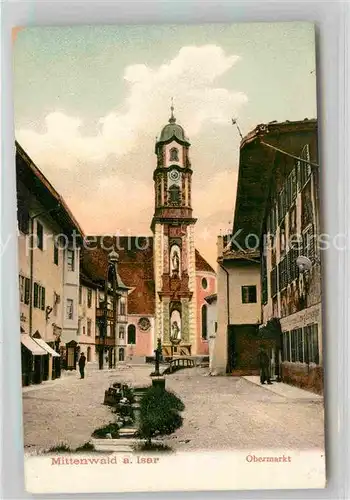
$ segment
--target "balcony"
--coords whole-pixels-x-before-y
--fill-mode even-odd
[[[102,318],[104,317],[105,311],[103,308],[97,308],[96,311],[96,317],[98,318]],[[113,310],[109,309],[107,311],[107,318],[111,320],[113,320],[114,319]]]
[[[110,346],[114,346],[116,345],[116,341],[114,336],[108,337],[104,337],[106,338],[96,336],[95,340],[95,344],[98,345],[104,345],[105,347]]]

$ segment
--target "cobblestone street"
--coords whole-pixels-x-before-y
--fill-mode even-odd
[[[192,368],[167,377],[167,388],[176,392],[185,404],[184,426],[166,440],[174,449],[189,450],[211,449],[210,450],[269,448],[303,449],[322,448],[324,444],[323,401],[313,394],[295,389],[294,393],[300,393],[300,397],[291,396],[287,388],[283,396],[283,384],[278,384],[278,394],[242,378],[228,377],[211,377],[206,375],[206,369]],[[151,366],[123,366],[116,370],[88,370],[84,380],[80,380],[78,374],[73,372],[65,375],[62,379],[46,383],[41,386],[31,386],[23,390],[24,428],[24,442],[27,451],[42,451],[61,443],[67,443],[72,449],[89,441],[93,430],[114,420],[110,409],[102,404],[105,391],[111,383],[120,381],[130,384],[150,384]]]

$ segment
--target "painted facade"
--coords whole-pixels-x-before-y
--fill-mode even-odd
[[[318,155],[317,146],[317,127],[315,122],[312,130],[299,137],[298,152],[299,161],[293,158],[286,160],[277,177],[268,201],[267,210],[263,223],[266,257],[263,258],[262,277],[263,290],[262,299],[263,325],[275,317],[279,318],[282,332],[281,347],[275,354],[283,379],[291,383],[320,392],[323,390],[323,361],[320,254],[318,240],[320,232],[319,209],[319,176],[317,162]],[[311,266],[309,270],[301,271],[297,265],[297,258],[301,255],[308,258]]]
[[[235,325],[241,322],[247,326],[258,319],[261,323],[258,338],[262,341],[268,341],[271,360],[271,371],[278,377],[288,382],[320,392],[323,386],[321,293],[320,260],[317,238],[320,233],[319,212],[319,177],[317,159],[317,123],[314,119],[300,122],[273,123],[259,126],[242,140],[240,154],[240,169],[233,232],[224,251],[221,244],[222,265],[227,270],[218,269],[218,331],[214,351],[214,364],[220,374],[228,367],[237,365],[235,358],[235,347],[230,344],[230,336],[237,338],[241,335]],[[232,282],[249,285],[249,275],[257,290],[257,302],[249,310],[238,307],[239,297],[232,288]],[[252,249],[249,240],[252,234],[258,243],[253,250],[256,254],[256,265],[250,257],[246,263],[243,272],[242,264],[237,264],[237,255],[241,253],[241,262],[246,259]],[[298,265],[299,256],[307,257],[311,267],[306,270]],[[229,301],[222,285],[227,280],[226,271],[229,275]],[[235,257],[235,264],[230,272],[229,257]],[[229,313],[225,304],[225,294],[227,303],[233,301]],[[252,341],[255,333],[251,328],[250,336]]]
[[[96,346],[96,310],[98,291],[96,284],[95,284],[82,275],[80,279],[79,298],[79,307],[78,330],[78,348],[81,354],[83,351],[86,357],[87,363],[98,361]]]
[[[154,317],[150,316],[146,316],[129,314],[128,320],[126,340],[127,348],[126,352],[127,354],[127,360],[135,360],[137,359],[143,362],[145,356],[153,356],[155,331],[154,321]]]
[[[205,304],[204,297],[216,291],[216,280],[215,271],[206,261],[195,248],[194,228],[196,221],[192,214],[192,170],[189,154],[190,144],[182,127],[177,124],[172,112],[169,122],[162,130],[155,147],[157,162],[153,175],[154,183],[154,213],[151,223],[152,236],[91,236],[91,247],[84,253],[83,261],[89,260],[95,279],[103,277],[107,249],[113,249],[119,254],[118,273],[129,289],[128,296],[128,320],[125,329],[125,344],[123,355],[129,360],[153,356],[159,338],[163,346],[163,357],[208,355],[208,341],[202,338],[201,311]],[[201,288],[204,277],[208,282],[206,291]]]
[[[197,296],[197,355],[209,355],[209,345],[211,329],[212,326],[209,319],[209,306],[205,298],[215,293],[216,291],[216,275],[214,272],[204,271],[197,271],[196,274]]]
[[[157,344],[157,339],[161,340],[164,357],[195,355],[208,353],[208,347],[199,335],[200,314],[205,299],[197,296],[199,291],[196,264],[196,256],[194,230],[196,220],[193,216],[192,203],[192,170],[189,154],[190,144],[182,127],[176,123],[172,107],[169,122],[162,130],[156,144],[157,165],[154,172],[155,208],[151,226],[154,237],[155,311],[155,324],[154,349]]]

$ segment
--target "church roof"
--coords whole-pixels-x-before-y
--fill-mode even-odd
[[[163,128],[159,139],[158,142],[166,142],[173,139],[178,139],[180,142],[189,143],[189,142],[185,134],[183,127],[178,124],[174,123],[169,123]]]
[[[123,236],[114,237],[104,235],[102,243],[102,237],[98,236],[96,237],[88,237],[87,240],[91,242],[82,249],[82,266],[85,274],[95,281],[99,281],[105,279],[108,260],[108,253],[113,249],[119,254],[118,269],[119,278],[130,290],[128,297],[128,314],[145,315],[154,315],[155,311],[155,290],[154,273],[153,250],[153,236],[135,236],[137,237]],[[215,273],[214,269],[210,265],[201,255],[197,249],[195,253],[196,271]]]
[[[153,264],[153,237],[119,237],[113,238],[109,236],[104,236],[102,246],[102,237],[89,237],[90,244],[82,250],[82,261],[85,269],[94,280],[102,280],[106,274],[108,258],[108,254],[113,248],[119,254],[118,269],[119,280],[131,290],[128,296],[128,314],[150,315],[154,315],[155,309],[155,294]]]
[[[148,236],[146,237],[118,237],[118,243],[119,263],[118,268],[120,275],[124,281],[132,290],[128,296],[128,313],[142,315],[154,315],[155,311],[155,288],[153,258],[153,237]]]
[[[189,141],[185,134],[185,132],[182,126],[176,123],[176,119],[173,113],[175,107],[171,106],[171,115],[169,119],[169,123],[163,127],[160,137],[157,141],[157,143],[167,142],[173,140],[171,139],[176,139],[182,143],[185,143],[189,145]]]
[[[196,248],[195,253],[196,271],[203,271],[208,272],[215,273],[215,271],[210,265],[203,257],[197,249]]]

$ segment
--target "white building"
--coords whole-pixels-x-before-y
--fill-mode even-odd
[[[217,296],[217,329],[210,359],[211,373],[215,375],[222,375],[229,372],[252,374],[258,371],[257,351],[258,347],[258,329],[261,322],[260,277],[260,271],[259,252],[252,252],[248,255],[244,253],[232,250],[226,246],[223,237],[218,237],[218,257],[217,280],[218,289]]]
[[[78,326],[79,253],[79,248],[83,232],[69,210],[63,199],[35,165],[18,143],[16,143],[16,161],[18,213],[19,280],[23,383],[28,384],[32,379],[37,382],[58,375],[60,371],[60,362],[52,360],[59,357],[58,351],[61,346],[60,355],[64,354],[66,343],[76,342]],[[36,348],[40,344],[41,350]]]
[[[93,281],[83,274],[81,272],[80,276],[79,299],[78,339],[78,348],[80,352],[85,354],[88,363],[97,361],[96,352],[96,308],[98,293],[98,287]]]
[[[211,374],[212,372],[212,368],[213,352],[217,330],[217,293],[204,297],[207,304],[207,318],[208,340],[209,362],[209,368]]]

